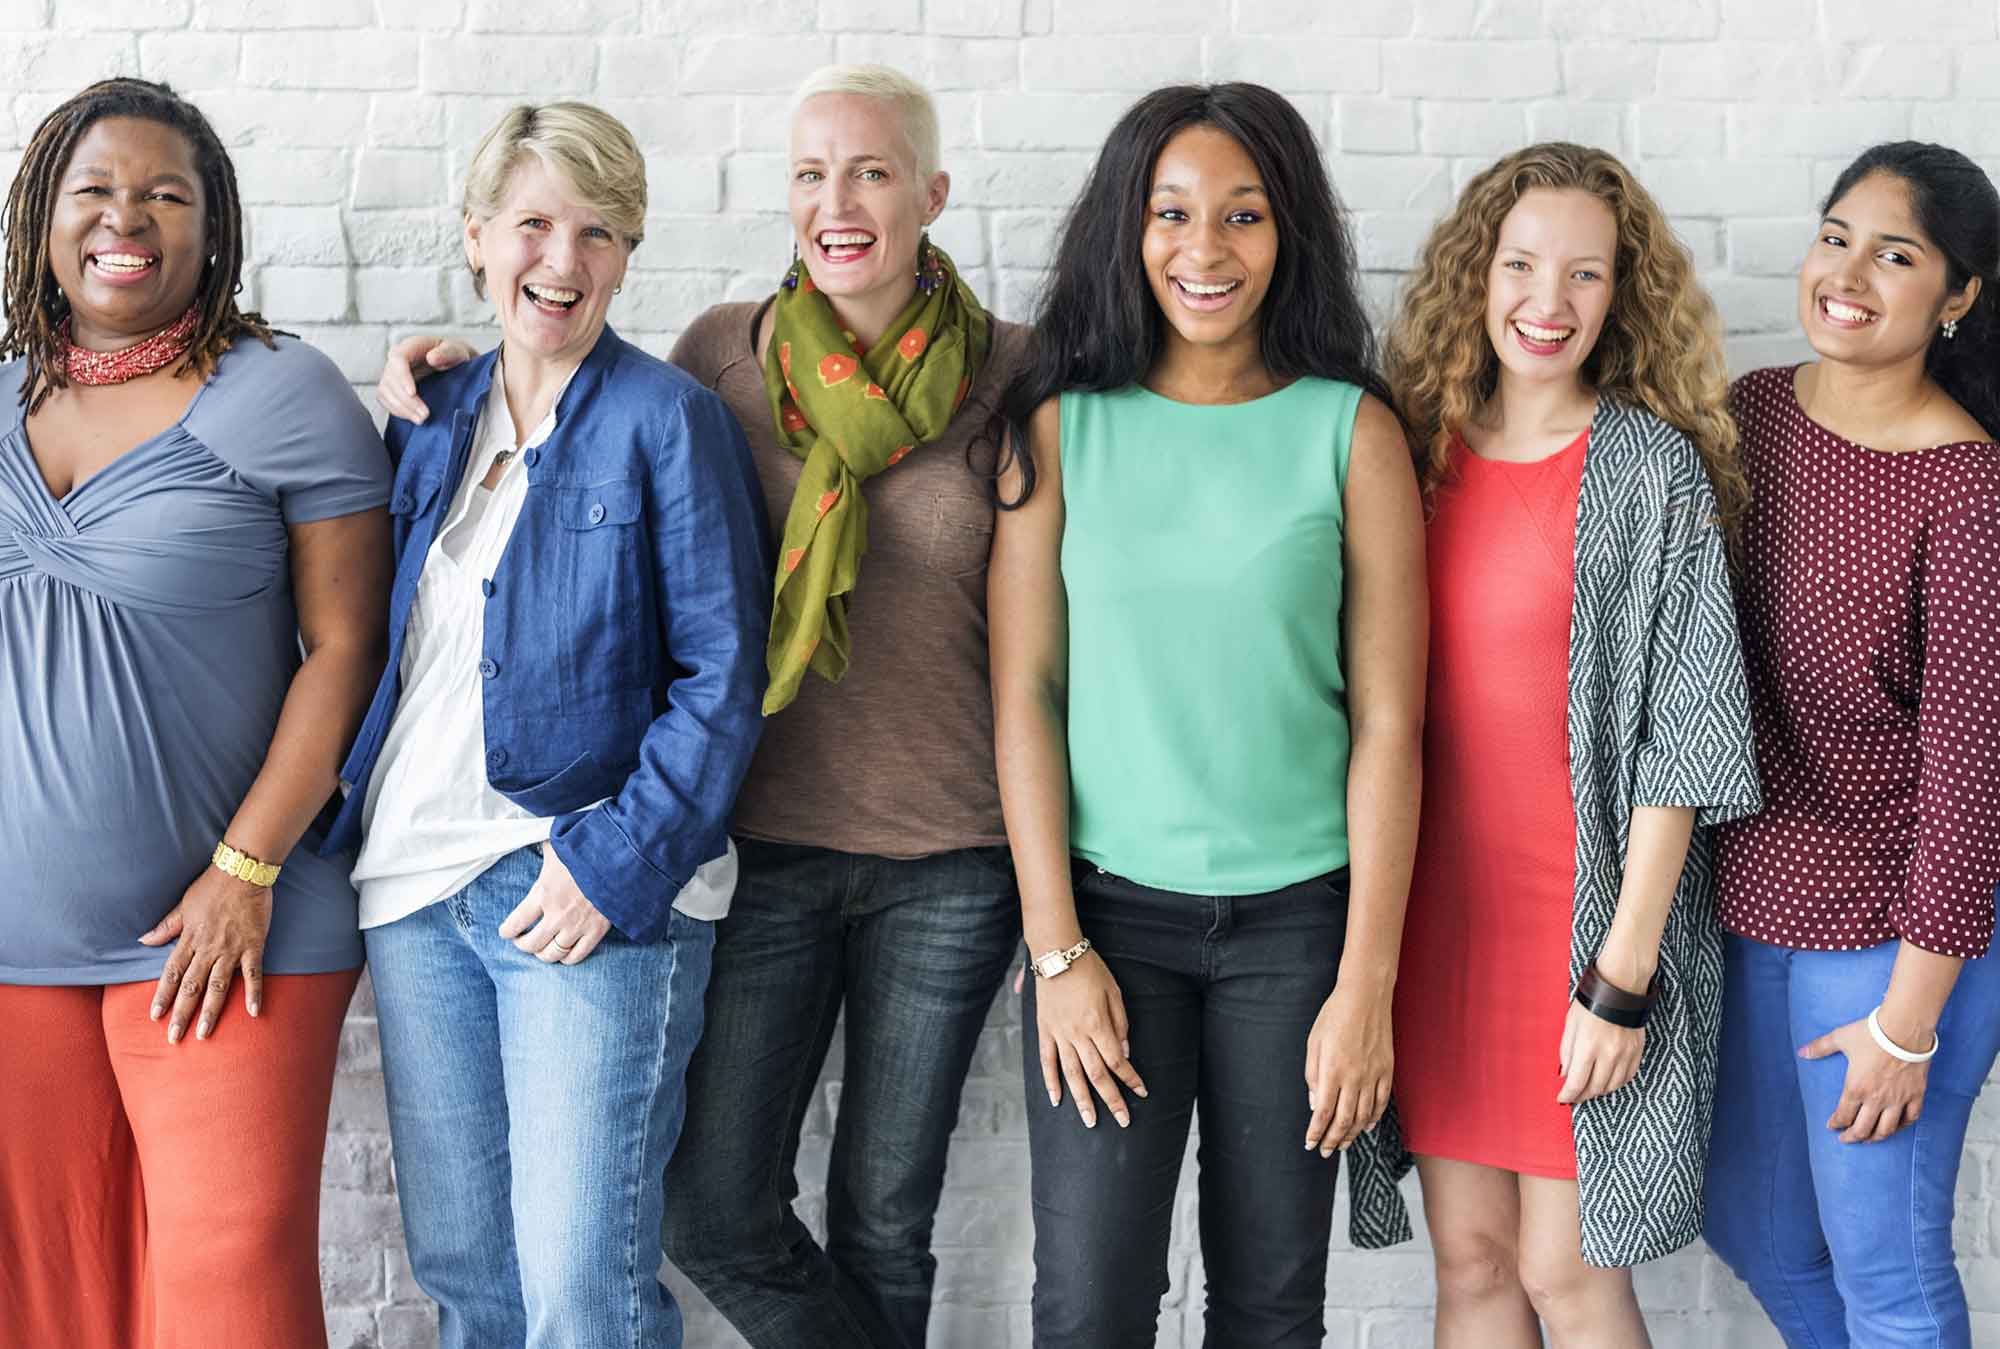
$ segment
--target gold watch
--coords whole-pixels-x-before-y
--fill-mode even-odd
[[[1033,959],[1030,964],[1037,976],[1044,979],[1056,977],[1067,970],[1091,948],[1090,940],[1084,938],[1071,947],[1049,951]]]
[[[223,842],[218,842],[211,859],[212,865],[226,874],[259,887],[268,888],[274,884],[282,869],[282,865],[263,862]]]

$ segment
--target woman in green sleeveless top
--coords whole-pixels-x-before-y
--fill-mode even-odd
[[[1200,1113],[1200,1212],[1209,1344],[1319,1345],[1337,1152],[1374,1124],[1386,1109],[1392,1066],[1390,1007],[1417,816],[1426,617],[1421,508],[1409,448],[1379,384],[1347,234],[1310,129],[1284,98],[1257,85],[1164,88],[1138,102],[1114,128],[1066,227],[1024,371],[1007,395],[1013,435],[988,581],[1000,787],[1035,977],[1025,1001],[1037,1270],[1033,1309],[1036,1345],[1147,1346],[1155,1334],[1178,1176],[1192,1117]]]

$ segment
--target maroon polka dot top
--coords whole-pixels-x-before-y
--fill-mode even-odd
[[[2000,870],[2000,446],[1972,441],[1898,454],[1868,450],[1810,421],[1795,397],[1792,368],[1772,368],[1740,378],[1732,394],[1753,495],[1738,604],[1765,805],[1761,813],[1719,829],[1720,920],[1737,935],[1797,949],[1852,950],[1902,938],[1936,953],[1971,958],[1985,953],[1993,931]]]

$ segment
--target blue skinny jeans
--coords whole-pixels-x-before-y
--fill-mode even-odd
[[[1900,943],[1842,952],[1797,950],[1728,936],[1719,1077],[1706,1190],[1705,1238],[1745,1282],[1793,1349],[1901,1349],[1907,1345],[1970,1349],[1971,1333],[1966,1299],[1955,1268],[1951,1231],[1956,1180],[1972,1105],[2000,1051],[2000,955],[1966,962],[1944,1011],[1919,1119],[1882,1142],[1846,1143],[1826,1123],[1838,1106],[1848,1064],[1843,1055],[1808,1062],[1795,1052],[1814,1038],[1865,1016],[1882,1000]]]

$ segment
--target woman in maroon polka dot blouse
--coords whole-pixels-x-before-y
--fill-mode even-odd
[[[1818,362],[1745,375],[1732,392],[1753,493],[1738,604],[1765,800],[1761,815],[1723,827],[1719,860],[1727,951],[1720,1077],[1707,1187],[1707,1239],[1747,1282],[1791,1344],[1970,1345],[1969,1318],[1950,1249],[1957,1165],[1973,1100],[2000,1050],[2000,959],[1988,957],[2000,871],[2000,447],[2000,194],[1972,161],[1941,146],[1904,142],[1868,150],[1837,181],[1800,271],[1800,317]]]

